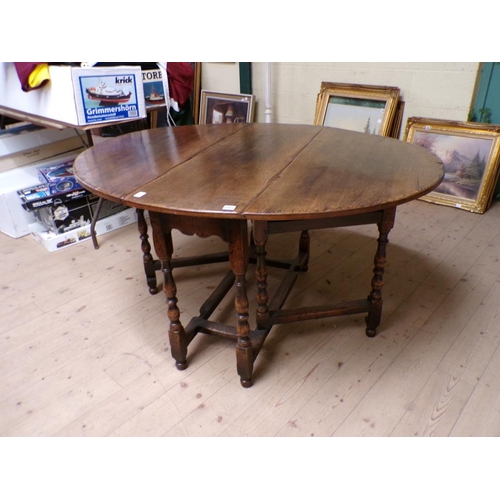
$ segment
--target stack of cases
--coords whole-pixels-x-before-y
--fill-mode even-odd
[[[23,207],[27,212],[32,212],[38,222],[32,234],[50,251],[69,245],[90,237],[90,225],[94,217],[99,198],[88,191],[79,184],[74,175],[73,168],[73,160],[39,168],[39,178],[42,183],[38,185],[17,191]],[[136,217],[134,210],[120,204],[104,200],[97,218],[97,233],[114,229],[135,221]],[[116,216],[123,213],[121,217]]]

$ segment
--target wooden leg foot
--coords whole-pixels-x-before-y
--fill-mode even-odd
[[[365,319],[366,327],[366,335],[369,337],[374,337],[378,334],[377,330],[381,322],[381,313],[382,315],[381,302],[376,304],[372,304],[372,309],[369,313]]]
[[[182,362],[178,361],[176,361],[176,365],[177,369],[181,371],[186,369],[188,365],[186,361]]]
[[[251,387],[252,385],[252,380],[250,379],[240,379],[240,384],[241,382],[242,387],[247,388]]]

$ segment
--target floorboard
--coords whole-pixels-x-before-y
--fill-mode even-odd
[[[0,436],[157,436],[285,437],[398,436],[500,436],[500,204],[495,202],[483,216],[416,200],[399,208],[387,251],[382,322],[377,338],[365,337],[363,315],[319,320],[274,327],[256,362],[252,388],[240,387],[233,342],[199,333],[189,346],[187,370],[177,371],[170,353],[166,299],[162,291],[150,296],[146,286],[137,228],[132,225],[104,235],[97,251],[89,241],[50,254],[30,237],[14,239],[0,233],[0,378]],[[308,271],[300,275],[286,305],[292,307],[363,298],[369,292],[377,232],[372,225],[311,232],[311,258]],[[175,269],[182,322],[187,322],[227,270],[227,263]],[[224,250],[224,244],[216,238],[203,239],[174,233],[175,254],[184,256]],[[267,249],[269,256],[291,257],[295,255],[298,234],[272,235]],[[232,297],[228,297],[216,308],[216,317],[235,324]],[[275,289],[283,272],[273,268],[268,275],[270,292]],[[247,278],[250,299],[257,293],[252,265]]]

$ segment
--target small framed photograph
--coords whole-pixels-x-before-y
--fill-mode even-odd
[[[415,117],[410,117],[407,122],[404,141],[424,147],[436,155],[444,164],[445,175],[440,185],[433,191],[419,199],[442,205],[450,206],[480,214],[484,213],[490,205],[498,178],[500,151],[500,126],[468,122],[461,122]]]
[[[254,105],[254,96],[249,94],[233,94],[214,92],[203,90],[201,92],[201,103],[199,124],[206,124],[239,123],[249,123],[253,121]]]
[[[396,116],[400,92],[400,88],[394,87],[361,85],[326,82],[322,82],[317,99],[314,125],[334,127],[377,135],[390,136],[393,131],[393,123]]]

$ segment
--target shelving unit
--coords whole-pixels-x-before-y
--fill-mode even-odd
[[[92,132],[97,129],[101,129],[105,127],[114,126],[119,126],[128,123],[144,120],[142,117],[135,120],[130,119],[123,121],[110,122],[103,125],[102,123],[89,125],[77,125],[53,119],[48,117],[14,109],[0,105],[0,115],[6,116],[24,122],[28,122],[48,128],[58,129],[61,130],[65,128],[72,128],[78,131],[85,132],[87,142],[82,140],[84,148],[88,148],[94,145]],[[103,201],[100,197],[91,225],[91,237],[95,249],[99,248],[97,237],[95,229],[99,213],[102,206]],[[159,108],[155,108],[151,110],[155,115],[155,127],[156,125],[156,115]]]

